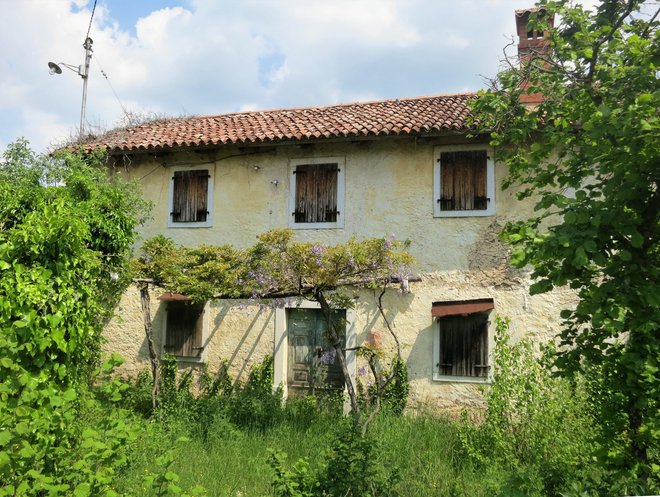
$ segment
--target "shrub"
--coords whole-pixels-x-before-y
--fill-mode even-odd
[[[126,459],[126,446],[135,432],[129,414],[114,407],[123,387],[120,382],[108,381],[99,390],[87,388],[89,384],[99,380],[100,370],[95,373],[100,349],[100,331],[126,284],[125,270],[139,219],[148,209],[139,196],[137,185],[119,182],[109,174],[99,154],[81,155],[66,154],[60,159],[34,155],[24,141],[9,146],[0,159],[0,340],[0,495],[112,495],[112,481]],[[78,422],[89,412],[104,415],[88,416],[85,423]],[[103,372],[107,373],[116,361],[112,358]]]
[[[227,370],[227,362],[222,362],[215,376],[211,376],[206,369],[199,378],[199,391],[197,395],[193,392],[193,372],[189,369],[180,374],[176,358],[167,354],[161,358],[160,393],[155,419],[173,426],[178,424],[190,435],[204,439],[208,436],[210,427],[217,423],[218,417],[224,417],[237,427],[264,431],[284,420],[282,389],[272,390],[273,372],[272,359],[269,355],[260,363],[252,367],[245,382],[232,383],[232,379]],[[133,381],[126,401],[143,413],[148,412],[151,400],[150,393],[142,382],[149,378],[149,372],[144,372],[144,380]]]
[[[379,370],[378,365],[374,367],[377,377],[373,378],[373,369],[371,373],[373,381],[369,381],[365,384],[360,378],[357,382],[357,388],[361,408],[367,410],[374,409],[379,401],[380,409],[386,413],[398,416],[403,414],[408,401],[409,389],[408,371],[405,362],[398,357],[394,357],[390,369]],[[368,349],[365,355],[378,364],[379,355]],[[369,375],[369,368],[363,366],[359,371],[359,375]]]
[[[345,398],[343,392],[330,390],[331,391],[323,392],[317,390],[315,395],[289,397],[286,401],[283,407],[283,413],[284,419],[293,429],[304,431],[328,420],[330,421],[330,425],[334,424],[336,420],[343,417]]]
[[[387,412],[396,415],[402,415],[407,404],[409,392],[409,384],[407,367],[404,361],[398,357],[393,359],[391,372],[387,372],[384,376],[393,375],[393,379],[384,389],[382,393],[382,399],[383,409]]]
[[[127,386],[121,401],[121,406],[140,415],[144,418],[148,418],[152,416],[153,412],[152,405],[152,378],[149,370],[145,369],[138,373],[137,377],[130,377],[123,379]]]
[[[480,425],[467,422],[465,415],[461,431],[462,445],[469,459],[483,467],[491,469],[491,474],[500,473],[500,480],[495,484],[502,491],[512,493],[523,491],[525,495],[555,495],[571,481],[587,478],[590,454],[593,446],[595,421],[589,414],[583,386],[552,375],[549,365],[535,357],[531,341],[526,339],[513,344],[509,344],[508,321],[497,317],[497,329],[495,340],[493,381],[486,391],[487,409],[484,422]]]
[[[343,419],[335,435],[325,460],[319,468],[313,470],[306,459],[299,459],[289,471],[285,466],[286,454],[278,451],[271,451],[270,464],[274,472],[273,481],[273,489],[276,497],[313,497],[317,496],[358,497],[394,497],[398,494],[394,489],[398,479],[398,472],[391,468],[386,468],[379,456],[380,446],[372,436],[362,436],[360,426]]]
[[[227,416],[237,427],[259,430],[263,431],[274,426],[281,421],[283,412],[282,407],[283,401],[282,392],[280,388],[273,391],[273,366],[272,357],[268,356],[259,364],[252,367],[247,380],[244,384],[237,384],[227,406]]]

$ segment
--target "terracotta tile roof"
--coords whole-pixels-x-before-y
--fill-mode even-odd
[[[458,94],[400,99],[317,107],[245,112],[210,116],[197,116],[157,120],[132,127],[115,129],[84,144],[84,149],[103,148],[112,153],[148,151],[175,148],[198,147],[221,145],[241,145],[298,141],[316,141],[325,139],[342,138],[431,134],[447,131],[462,131],[466,129],[465,121],[469,111],[467,102],[477,96],[473,93]]]

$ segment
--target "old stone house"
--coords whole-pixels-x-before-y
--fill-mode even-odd
[[[297,240],[333,244],[350,239],[392,235],[409,240],[420,280],[410,283],[410,294],[387,293],[384,305],[399,337],[410,380],[412,403],[431,403],[444,409],[479,403],[478,386],[487,382],[491,373],[494,315],[509,316],[514,336],[532,335],[544,340],[557,332],[559,311],[571,296],[560,293],[530,297],[527,274],[511,268],[497,234],[506,221],[531,214],[531,204],[516,201],[514,191],[499,188],[506,171],[495,159],[486,137],[468,140],[466,121],[474,94],[464,93],[307,108],[300,108],[168,119],[110,132],[93,143],[106,149],[114,163],[140,182],[146,199],[154,203],[153,218],[142,230],[145,239],[162,233],[183,245],[214,244],[252,245],[257,235],[275,228],[291,228]],[[269,353],[274,356],[275,382],[288,393],[307,386],[323,345],[324,322],[315,303],[291,300],[284,308],[267,310],[236,301],[216,301],[195,307],[155,290],[152,316],[159,350],[177,355],[182,367],[196,367],[205,362],[212,370],[225,358],[236,376]],[[120,352],[127,360],[123,370],[133,374],[149,365],[137,289],[130,288],[105,333],[107,351]],[[355,308],[339,312],[345,317],[348,349],[367,340],[379,342],[386,351],[391,347],[372,295],[363,290],[357,297]],[[525,15],[517,15],[522,51],[543,43],[537,33],[527,33]],[[346,354],[351,375],[358,372],[354,350]],[[331,370],[325,378],[334,382]]]

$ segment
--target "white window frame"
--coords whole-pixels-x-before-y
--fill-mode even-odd
[[[213,207],[214,171],[213,165],[200,165],[198,166],[175,166],[168,168],[169,178],[168,206],[167,217],[167,228],[190,228],[213,227],[213,216],[214,212]],[[207,207],[208,211],[207,220],[203,222],[174,222],[172,218],[174,190],[174,173],[178,171],[190,171],[192,170],[207,170],[209,175],[207,186]]]
[[[434,151],[434,195],[433,199],[434,205],[434,217],[476,217],[491,216],[495,214],[496,208],[494,152],[492,148],[484,144],[473,144],[471,145],[457,145],[436,147]],[[486,191],[488,201],[486,209],[480,210],[452,210],[454,211],[441,210],[441,205],[439,201],[441,194],[441,176],[442,172],[441,161],[441,153],[446,152],[469,151],[480,151],[485,150],[487,154],[487,168]]]
[[[492,368],[492,341],[491,339],[493,335],[492,324],[489,313],[487,320],[488,325],[487,328],[488,358],[488,366],[489,364],[488,374],[484,377],[469,376],[447,375],[441,374],[439,365],[441,356],[440,351],[440,328],[441,318],[433,318],[433,350],[432,377],[433,381],[440,382],[470,383],[487,384],[491,382]]]
[[[275,337],[273,359],[273,389],[281,388],[285,399],[288,395],[288,380],[287,376],[288,366],[288,332],[287,309],[301,308],[306,309],[320,309],[318,302],[288,298],[282,307],[275,308]],[[346,315],[346,365],[353,384],[356,385],[357,344],[356,325],[356,313],[354,309],[345,309]],[[351,405],[345,404],[345,409]]]
[[[319,158],[310,158],[290,159],[289,164],[289,175],[290,179],[289,188],[289,228],[294,229],[331,229],[344,228],[345,210],[345,157],[321,157]],[[338,168],[337,179],[337,222],[305,223],[296,223],[293,214],[296,208],[296,177],[295,173],[297,166],[304,165],[336,163]]]
[[[202,363],[206,361],[207,357],[208,343],[210,340],[209,330],[211,305],[208,300],[203,307],[202,324],[201,352],[198,357],[190,356],[174,356],[178,362]],[[167,342],[167,324],[168,303],[166,300],[163,316],[162,326],[161,345],[160,347],[162,355],[168,353],[165,349],[165,345]]]

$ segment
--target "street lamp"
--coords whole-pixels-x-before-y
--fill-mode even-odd
[[[92,53],[92,48],[93,40],[89,37],[87,37],[83,45],[85,52],[85,58],[84,65],[76,66],[60,62],[61,63],[48,62],[49,71],[50,75],[62,73],[62,66],[77,73],[83,80],[83,88],[81,110],[80,119],[79,136],[82,138],[84,131],[85,114],[86,108],[87,88],[87,84]]]

